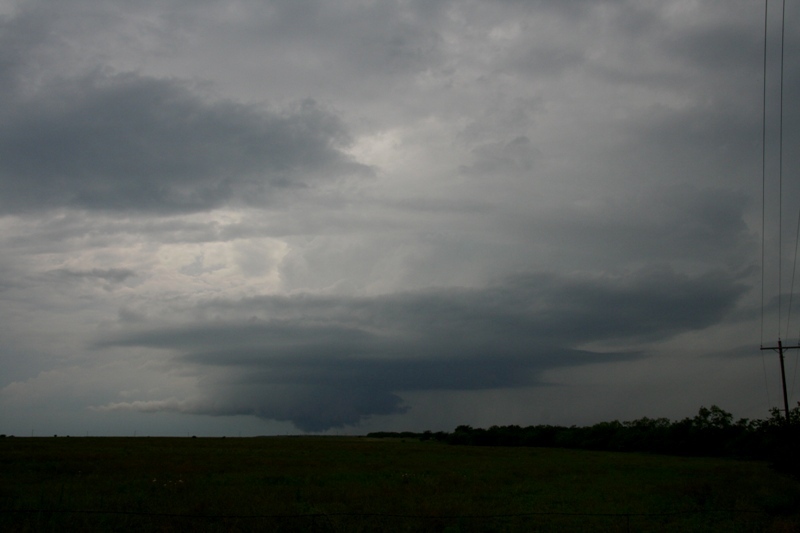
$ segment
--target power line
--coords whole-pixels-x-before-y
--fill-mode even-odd
[[[768,10],[769,0],[765,0],[764,19],[763,73],[762,112],[762,221],[761,252],[761,311],[760,346],[764,346],[765,308],[765,238],[766,216],[766,104],[767,82],[767,60]],[[771,408],[771,402],[769,392],[769,386],[766,365],[766,358],[763,351],[760,351],[761,355],[767,401],[767,409]]]
[[[779,100],[779,136],[778,149],[779,153],[778,170],[779,192],[779,211],[778,216],[779,230],[779,237],[778,248],[779,252],[778,263],[778,304],[779,308],[778,313],[778,337],[780,340],[780,328],[782,308],[781,304],[782,292],[782,217],[783,195],[782,197],[783,182],[782,178],[783,172],[783,104],[784,82],[784,52],[785,30],[785,0],[782,0],[781,27],[780,81]]]

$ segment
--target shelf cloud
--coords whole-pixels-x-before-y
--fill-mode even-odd
[[[261,297],[234,302],[216,302],[208,306],[219,317],[214,321],[142,329],[110,338],[98,346],[135,346],[169,350],[174,368],[202,375],[199,400],[187,403],[173,401],[113,403],[103,409],[159,410],[216,415],[248,415],[290,421],[303,431],[320,431],[359,423],[368,416],[402,413],[407,409],[398,393],[419,390],[464,390],[521,387],[540,384],[545,369],[641,359],[642,353],[589,351],[577,348],[586,342],[661,338],[714,324],[733,308],[745,289],[724,275],[689,278],[667,271],[643,272],[626,279],[573,279],[555,275],[518,275],[494,286],[476,290],[454,289],[395,294],[370,298],[334,297]]]

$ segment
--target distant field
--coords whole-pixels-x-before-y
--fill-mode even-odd
[[[0,530],[7,531],[347,531],[772,531],[779,532],[800,531],[800,482],[777,474],[761,462],[533,448],[501,448],[456,446],[411,440],[323,437],[215,438],[17,438],[0,438]]]

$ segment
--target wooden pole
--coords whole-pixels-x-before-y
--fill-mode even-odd
[[[794,346],[783,346],[782,342],[779,338],[778,341],[777,346],[762,346],[760,350],[765,350],[769,349],[777,351],[779,355],[780,366],[781,370],[782,387],[784,407],[785,417],[787,424],[790,420],[789,415],[788,399],[786,383],[784,357],[784,351],[791,349],[800,349],[800,345]]]

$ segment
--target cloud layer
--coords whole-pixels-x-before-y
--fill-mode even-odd
[[[491,0],[444,1],[255,1],[0,0],[0,281],[0,425],[5,433],[28,433],[33,423],[50,433],[83,430],[112,435],[132,426],[164,432],[224,433],[245,419],[249,433],[382,429],[451,429],[455,424],[532,423],[580,423],[631,416],[685,416],[712,402],[752,419],[765,413],[762,373],[774,388],[777,372],[759,359],[756,344],[785,331],[793,252],[776,230],[787,227],[800,187],[790,179],[777,184],[779,12],[768,12],[767,83],[763,84],[764,5],[751,2]],[[783,147],[797,146],[800,54],[799,33],[787,31],[784,82]],[[782,189],[784,221],[772,207],[765,212],[764,281],[760,275],[762,205],[775,206]],[[800,162],[797,152],[783,149],[785,175]],[[787,5],[786,28],[796,27],[800,11]],[[767,121],[762,167],[762,110]]]
[[[112,403],[106,409],[166,410],[215,415],[253,415],[269,419],[288,420],[306,432],[359,424],[366,416],[402,413],[406,409],[397,393],[420,390],[466,390],[531,386],[539,384],[543,370],[639,358],[642,354],[589,351],[578,348],[586,343],[655,340],[714,324],[733,309],[745,287],[721,274],[690,278],[667,271],[639,273],[624,279],[574,279],[545,274],[517,276],[495,286],[476,290],[454,289],[397,294],[368,298],[336,297],[260,297],[242,301],[209,303],[204,310],[218,316],[216,321],[144,329],[110,338],[99,346],[134,346],[170,350],[179,368],[189,367],[202,377],[198,400],[184,404],[176,401]]]
[[[141,211],[164,214],[213,210],[232,201],[262,204],[270,202],[277,188],[305,186],[308,182],[366,171],[339,150],[349,139],[345,128],[335,116],[324,111],[310,99],[302,102],[294,109],[279,113],[264,111],[255,106],[223,101],[206,102],[178,82],[127,74],[106,74],[99,72],[77,79],[59,79],[24,99],[8,101],[0,136],[0,193],[3,199],[0,209],[13,213],[62,207],[96,210]]]

